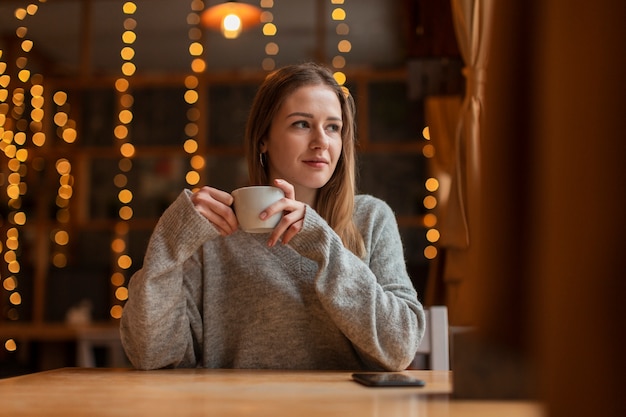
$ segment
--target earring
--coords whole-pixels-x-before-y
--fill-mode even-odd
[[[263,167],[261,168],[265,168],[265,159],[267,158],[264,158],[265,154],[261,152],[260,154],[259,152],[259,157],[260,165]]]

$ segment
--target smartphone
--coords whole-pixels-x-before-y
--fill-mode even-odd
[[[354,373],[352,376],[353,380],[361,384],[371,387],[421,387],[425,386],[425,381],[404,374],[396,373]]]

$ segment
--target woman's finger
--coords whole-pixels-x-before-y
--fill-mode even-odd
[[[233,200],[231,195],[223,191],[213,188],[205,186],[191,196],[192,201],[198,212],[210,221],[219,231],[223,235],[228,235],[237,230],[238,224],[235,214],[230,206]]]

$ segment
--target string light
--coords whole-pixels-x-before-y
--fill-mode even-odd
[[[349,34],[350,30],[349,25],[345,22],[347,14],[344,8],[339,6],[344,6],[344,0],[331,0],[331,4],[333,7],[331,13],[331,17],[333,21],[337,22],[335,30],[337,35],[342,36],[337,45],[337,54],[332,59],[331,64],[335,71],[333,75],[338,84],[342,86],[347,95],[348,94],[348,90],[345,84],[347,80],[346,74],[343,70],[346,65],[345,55],[351,51],[352,46],[350,41],[344,38]]]
[[[435,214],[429,212],[424,216],[423,221],[424,226],[427,228],[426,234],[426,238],[429,243],[424,250],[424,256],[428,259],[433,259],[437,257],[438,253],[437,247],[435,245],[440,238],[440,231],[436,228],[438,219]],[[423,203],[424,207],[428,210],[432,210],[437,206],[438,202],[435,194],[439,188],[439,182],[435,177],[430,177],[425,182],[425,188],[429,194],[424,198]],[[434,148],[432,144],[428,143],[423,148],[423,155],[427,158],[432,158],[434,155]],[[425,127],[422,132],[422,136],[426,141],[430,141],[430,134],[429,127]]]
[[[262,62],[262,69],[266,71],[273,71],[276,67],[276,62],[274,57],[279,53],[280,49],[278,45],[274,40],[278,30],[274,22],[274,18],[272,10],[274,6],[274,0],[260,0],[260,6],[262,10],[261,16],[262,28],[262,33],[268,40],[265,47],[265,52],[266,56]]]
[[[201,0],[191,0],[191,12],[188,14],[187,21],[190,26],[188,33],[189,41],[189,53],[191,58],[191,62],[190,66],[192,73],[185,78],[185,87],[186,89],[184,97],[186,103],[190,106],[187,111],[187,124],[185,128],[185,133],[187,138],[183,146],[184,151],[191,156],[190,168],[185,177],[186,182],[193,188],[199,184],[201,179],[201,171],[204,167],[205,163],[204,157],[198,154],[199,148],[198,137],[201,112],[198,106],[200,82],[199,74],[205,71],[206,67],[206,61],[204,60],[203,33],[200,27],[200,15],[204,8],[204,2]]]
[[[114,135],[118,141],[120,158],[118,164],[119,172],[113,178],[114,185],[118,188],[118,199],[120,206],[118,213],[119,220],[114,229],[114,235],[111,248],[115,262],[110,280],[113,290],[114,300],[109,312],[110,316],[115,319],[121,318],[123,311],[123,305],[127,297],[120,297],[126,290],[126,272],[132,265],[132,259],[128,253],[128,238],[129,230],[128,223],[132,218],[134,214],[131,204],[134,196],[131,190],[127,188],[128,182],[127,174],[132,170],[135,148],[130,139],[128,126],[132,123],[134,117],[132,107],[134,103],[134,98],[130,89],[130,78],[136,73],[136,66],[133,61],[135,55],[134,44],[137,38],[136,32],[137,22],[133,17],[137,9],[137,5],[132,1],[127,1],[122,6],[122,13],[127,16],[124,21],[121,38],[124,45],[120,51],[120,55],[123,61],[120,70],[122,76],[116,80],[115,85],[119,100],[118,124],[114,128]]]

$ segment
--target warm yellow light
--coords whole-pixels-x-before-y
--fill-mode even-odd
[[[231,39],[237,38],[242,31],[258,24],[261,22],[261,10],[257,7],[249,4],[238,2],[225,2],[206,9],[201,16],[201,21],[204,26],[217,31],[220,31],[224,37]]]
[[[116,253],[121,253],[125,251],[126,247],[126,242],[121,238],[117,238],[112,241],[111,245],[111,249]]]
[[[426,234],[426,237],[428,241],[432,243],[437,242],[440,238],[440,232],[436,229],[429,229]]]
[[[434,227],[437,223],[437,218],[435,214],[431,213],[428,213],[424,215],[423,219],[423,223],[425,227],[430,228]]]
[[[119,119],[121,123],[125,124],[129,124],[132,121],[133,117],[133,113],[129,110],[123,110],[119,112],[118,120]]]
[[[242,31],[242,27],[241,20],[238,16],[233,14],[228,14],[230,15],[225,16],[222,22],[221,29],[223,36],[227,39],[234,39],[238,37]]]
[[[430,158],[434,157],[435,153],[435,149],[433,145],[432,144],[428,144],[423,147],[422,152],[425,158]]]
[[[337,21],[341,21],[345,20],[346,16],[346,12],[341,8],[337,8],[333,10],[331,16],[333,20]]]
[[[35,4],[32,3],[27,6],[27,13],[32,16],[37,13],[38,8],[39,7]],[[43,1],[41,2],[46,2],[44,1]]]
[[[128,129],[126,126],[122,125],[119,125],[115,127],[114,132],[114,136],[118,139],[125,139],[128,135]]]
[[[44,114],[44,110],[39,107],[35,107],[31,112],[31,118],[33,121],[40,122],[43,120]]]
[[[122,73],[126,76],[131,76],[135,73],[136,69],[136,66],[131,62],[125,62],[124,64],[123,62],[121,69]]]
[[[3,282],[3,286],[5,290],[10,291],[12,291],[16,289],[17,287],[17,282],[15,278],[11,276],[11,277],[6,278]]]
[[[25,224],[27,219],[26,218],[26,214],[23,212],[16,212],[13,218],[13,222],[17,225],[21,225],[20,226]]]
[[[24,145],[26,142],[26,134],[23,132],[17,132],[14,137],[14,141],[19,145]]]
[[[15,159],[16,159],[21,162],[26,162],[26,161],[28,158],[28,150],[23,148],[16,151]]]
[[[199,84],[199,78],[193,75],[188,75],[190,76],[185,77],[184,83],[186,88],[191,90],[197,88]]]
[[[130,15],[135,13],[137,9],[137,7],[135,3],[130,1],[125,3],[124,2],[123,9],[124,14],[126,14]]]
[[[15,238],[8,238],[6,242],[6,247],[11,250],[17,250],[19,247],[19,241]]]
[[[435,197],[433,196],[426,196],[423,201],[423,204],[426,209],[434,209],[437,205],[437,201]]]
[[[77,137],[77,132],[75,129],[71,128],[67,128],[63,130],[62,139],[67,143],[74,143]]]
[[[122,35],[122,41],[126,44],[133,44],[136,40],[136,34],[132,31],[124,31]]]
[[[123,143],[120,148],[120,152],[124,157],[129,158],[133,157],[135,153],[135,148],[132,144],[128,143]]]
[[[199,155],[195,155],[191,158],[190,163],[191,167],[195,169],[196,170],[200,170],[204,168],[205,166],[205,158]]]
[[[263,34],[266,36],[275,36],[277,33],[277,28],[275,24],[271,23],[266,23],[263,27]]]
[[[63,106],[67,101],[67,93],[66,93],[62,91],[57,91],[53,96],[53,101],[59,106]]]
[[[343,85],[346,81],[346,75],[342,72],[338,71],[334,73],[333,72],[333,76],[336,81],[339,85]]]
[[[123,48],[122,48],[120,52],[120,54],[123,59],[128,61],[129,60],[133,59],[135,52],[133,48],[127,46]]]
[[[115,83],[115,87],[118,92],[124,92],[128,90],[129,86],[129,81],[123,78],[119,78],[121,79],[117,79]]]
[[[18,20],[22,20],[26,17],[27,11],[26,13],[26,9],[22,8],[17,8],[14,13],[14,15]]]
[[[115,296],[118,300],[123,301],[127,300],[128,298],[128,289],[124,287],[118,287],[115,292]]]
[[[192,139],[189,139],[185,141],[184,145],[184,149],[187,153],[191,154],[195,153],[198,149],[198,145],[197,141]]]
[[[430,134],[429,128],[427,125],[422,131],[422,135],[424,139],[429,140],[431,139]]]
[[[437,249],[435,246],[429,245],[424,250],[424,254],[425,258],[433,260],[431,259],[433,259],[437,257],[437,253],[438,253]]]
[[[36,84],[31,87],[30,91],[33,98],[41,98],[43,104],[43,99],[42,97],[44,90],[43,86],[40,84]],[[34,106],[37,107],[42,107],[40,106]]]
[[[186,103],[190,104],[194,104],[198,101],[199,97],[199,95],[197,91],[193,90],[187,90],[184,95],[184,99]]]
[[[133,198],[133,195],[131,191],[127,189],[123,189],[118,193],[118,197],[119,201],[125,204],[127,204],[131,202]]]
[[[346,63],[346,62],[345,58],[339,55],[338,55],[334,57],[332,61],[332,64],[334,68],[341,69],[345,67]]]
[[[69,236],[68,232],[63,230],[58,230],[54,235],[54,240],[56,244],[63,246],[68,244],[69,242]]]
[[[123,274],[119,272],[114,272],[116,273],[113,273],[110,280],[112,285],[116,286],[120,286],[124,284],[125,280],[124,276]]]
[[[8,197],[12,199],[16,199],[19,198],[20,194],[19,186],[17,185],[9,185],[6,192]]]
[[[120,208],[119,213],[119,217],[123,220],[130,220],[133,216],[133,211],[131,207],[127,206],[124,206]]]
[[[338,43],[338,47],[337,47],[339,52],[346,53],[350,52],[351,50],[352,45],[351,45],[350,41],[346,40],[342,40]]]
[[[433,177],[426,179],[425,185],[426,189],[431,192],[438,190],[439,186],[439,181],[435,178],[431,178]]]
[[[127,269],[131,267],[132,265],[132,259],[127,255],[121,255],[118,259],[118,266],[123,269]]]
[[[73,191],[72,187],[68,185],[63,185],[59,187],[58,192],[59,197],[60,197],[66,200],[70,199],[72,197]]]
[[[9,263],[17,260],[17,256],[15,251],[11,250],[9,250],[5,252],[4,259],[6,263]]]
[[[197,58],[192,61],[191,66],[192,71],[196,73],[201,73],[205,71],[206,67],[206,63],[203,59],[199,58]]]
[[[198,56],[202,55],[203,51],[203,47],[201,43],[197,42],[192,42],[189,47],[189,51],[190,55],[194,56]]]
[[[186,175],[186,182],[190,185],[194,185],[198,184],[200,180],[200,176],[198,172],[194,171],[189,171]]]
[[[62,112],[59,112],[54,115],[54,121],[57,126],[62,127],[66,124],[68,120],[68,116],[66,113]]]
[[[14,339],[8,339],[5,343],[4,345],[6,350],[10,352],[13,352],[17,350],[17,345]]]
[[[266,54],[271,56],[276,55],[279,53],[279,45],[273,42],[270,42],[266,44],[265,50]]]
[[[19,71],[18,76],[19,80],[25,83],[30,79],[30,71],[25,69]]]
[[[119,305],[115,305],[111,307],[110,312],[110,316],[115,319],[119,319],[122,317],[123,311],[123,307]]]
[[[22,301],[21,296],[18,292],[13,292],[9,297],[9,301],[14,305],[20,305]]]

